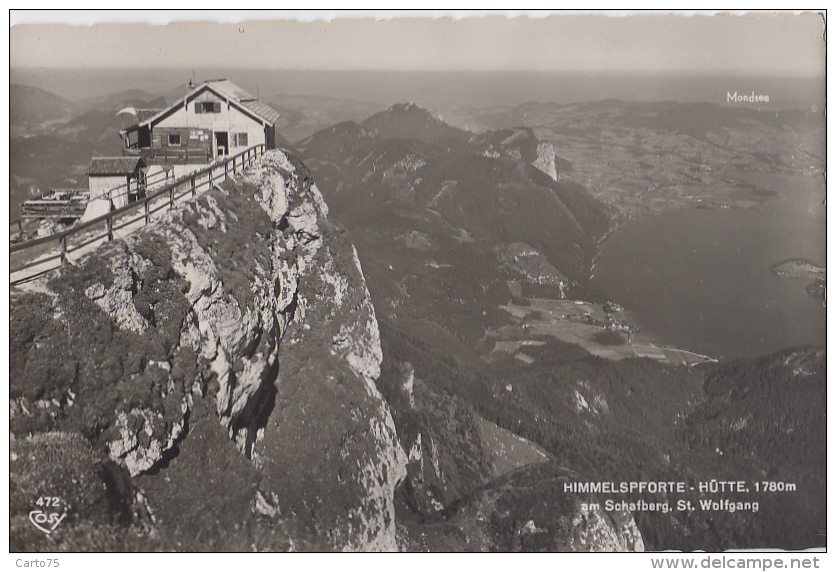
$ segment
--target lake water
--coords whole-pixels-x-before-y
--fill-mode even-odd
[[[769,269],[774,263],[789,258],[809,258],[821,266],[826,266],[826,226],[824,208],[821,203],[826,193],[821,180],[800,176],[770,177],[763,182],[778,193],[780,197],[768,201],[757,210],[689,210],[667,215],[645,217],[629,223],[609,236],[601,246],[601,256],[596,264],[594,281],[606,291],[610,298],[624,305],[633,320],[642,328],[641,335],[654,342],[699,352],[718,358],[762,355],[790,347],[809,344],[824,346],[826,341],[826,311],[821,301],[807,294],[804,287],[813,280],[783,278],[773,275]]]

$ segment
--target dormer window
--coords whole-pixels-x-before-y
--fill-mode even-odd
[[[200,101],[195,103],[195,113],[220,113],[221,107],[220,102],[216,101]]]

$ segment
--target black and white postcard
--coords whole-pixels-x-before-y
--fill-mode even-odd
[[[820,567],[827,549],[826,230],[825,12],[669,13],[467,12],[14,12],[10,13],[9,158],[9,548],[18,567],[56,566],[67,553],[184,552],[682,552],[643,562],[646,568],[746,568],[737,550],[758,550],[757,569]]]

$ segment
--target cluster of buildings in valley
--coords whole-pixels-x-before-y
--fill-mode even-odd
[[[199,85],[189,84],[189,92],[170,106],[160,109],[137,109],[129,106],[117,113],[130,118],[131,124],[120,132],[124,142],[122,157],[93,157],[88,170],[88,189],[55,189],[43,196],[21,204],[21,219],[83,219],[101,211],[101,201],[113,201],[112,208],[119,208],[144,197],[147,189],[155,183],[172,180],[204,167],[217,160],[261,144],[269,148],[275,147],[278,112],[227,79],[207,80]]]

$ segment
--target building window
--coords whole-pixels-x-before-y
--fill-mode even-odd
[[[216,101],[202,101],[200,102],[195,102],[195,113],[220,113],[221,107],[220,102]]]
[[[180,146],[181,144],[181,138],[180,134],[169,134],[168,137],[168,145],[171,146]]]
[[[248,133],[245,132],[241,133],[232,133],[232,145],[235,147],[244,147],[248,146]]]

